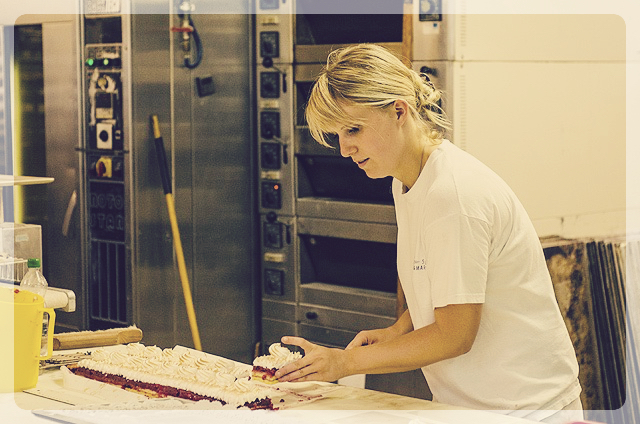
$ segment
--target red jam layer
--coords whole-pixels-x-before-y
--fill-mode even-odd
[[[272,368],[266,368],[259,366],[255,366],[254,364],[253,369],[253,371],[256,372],[262,373],[268,376],[273,377],[275,374],[277,370],[278,369]]]
[[[139,390],[149,390],[158,394],[159,397],[165,397],[170,396],[195,401],[204,400],[221,402],[225,406],[225,401],[211,397],[198,394],[190,391],[162,385],[131,380],[118,375],[108,374],[82,367],[69,367],[70,371],[77,375],[98,381],[119,386],[124,389]],[[251,402],[246,402],[243,406],[253,410],[260,409],[268,409],[273,410],[279,408],[274,408],[271,399],[266,398],[262,399],[257,399]]]

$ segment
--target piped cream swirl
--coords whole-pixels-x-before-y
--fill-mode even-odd
[[[303,357],[299,352],[293,352],[278,343],[274,343],[269,348],[269,355],[260,356],[253,361],[253,365],[269,369],[278,369]]]

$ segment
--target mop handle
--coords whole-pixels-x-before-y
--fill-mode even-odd
[[[155,148],[160,169],[161,179],[165,195],[172,193],[171,182],[170,177],[165,150],[162,137],[159,128],[158,117],[153,114],[152,119],[153,130],[154,134]]]
[[[202,349],[190,287],[188,277],[175,209],[174,201],[171,189],[171,184],[164,146],[159,127],[157,115],[153,115],[152,120],[156,151],[160,168],[161,177],[167,205],[172,231],[175,251],[178,263],[178,268],[182,286],[188,318],[194,344],[196,350],[202,351]]]

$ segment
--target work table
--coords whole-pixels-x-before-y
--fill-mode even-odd
[[[98,406],[100,399],[86,393],[75,392],[63,386],[63,370],[55,368],[46,370],[41,374],[36,388],[26,392],[0,394],[0,408],[5,416],[10,418],[9,423],[44,423],[51,422],[48,418],[75,424],[123,424],[134,423],[175,424],[179,422],[199,423],[224,422],[273,423],[362,423],[373,424],[377,423],[392,424],[398,423],[423,424],[526,424],[530,421],[484,411],[475,411],[415,398],[329,383],[310,382],[306,383],[283,383],[282,387],[299,389],[303,392],[321,394],[319,399],[298,404],[286,404],[285,409],[277,411],[269,411],[193,409],[196,405],[188,403],[168,403],[169,399],[142,401],[110,394],[109,403]],[[36,392],[56,399],[35,395]],[[274,406],[279,406],[274,399]]]

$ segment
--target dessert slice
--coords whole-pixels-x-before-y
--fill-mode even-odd
[[[298,352],[293,352],[279,343],[274,343],[269,348],[269,354],[257,357],[253,362],[252,375],[253,380],[261,381],[268,384],[273,384],[279,382],[275,377],[276,371],[288,364],[302,358],[302,355]]]

